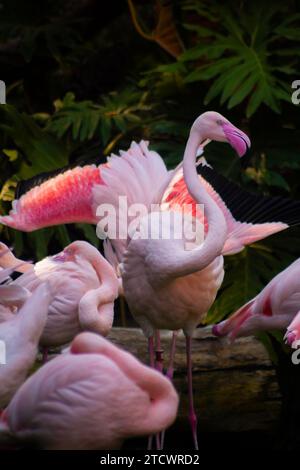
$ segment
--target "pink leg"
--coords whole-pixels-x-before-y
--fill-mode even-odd
[[[161,373],[163,373],[163,351],[161,345],[160,334],[159,330],[156,330],[155,333],[155,369]],[[157,451],[161,449],[160,436],[158,432],[155,436],[156,447]]]
[[[48,349],[47,347],[43,347],[42,350],[42,363],[45,364],[48,360]]]
[[[191,343],[191,336],[186,336],[186,341],[187,363],[187,369],[188,387],[189,409],[189,419],[192,431],[195,450],[199,450],[198,444],[197,431],[197,417],[194,408],[193,394],[192,371],[192,366]]]
[[[172,337],[172,339],[170,353],[169,365],[167,370],[166,375],[172,383],[173,380],[174,368],[174,360],[176,348],[176,343],[178,332],[179,331],[174,331]]]
[[[160,334],[159,330],[156,330],[155,335],[155,341],[156,345],[155,350],[155,364],[156,362],[155,368],[162,373],[163,371],[163,350],[161,346]]]
[[[155,368],[154,349],[154,340],[153,336],[150,336],[148,339],[148,344],[149,360],[149,364],[151,368]],[[152,435],[148,437],[148,441],[147,450],[152,450],[152,445],[153,437]]]
[[[159,371],[161,371],[157,359],[157,352],[158,348],[160,351],[160,342],[159,331],[157,331],[155,337],[156,335],[156,351],[154,351],[154,340],[153,336],[149,337],[148,340],[149,359],[150,367],[154,368]],[[158,433],[155,437],[156,445],[156,447],[159,451],[160,447],[160,437]],[[153,436],[149,436],[147,450],[151,450],[152,446]]]
[[[149,359],[149,363],[150,367],[155,368],[154,353],[154,340],[153,336],[150,336],[148,339],[148,345]]]
[[[176,348],[176,343],[178,331],[174,331],[172,336],[172,340],[171,345],[169,363],[168,368],[166,373],[166,377],[173,383],[174,366],[174,360]],[[164,447],[165,431],[164,429],[161,434],[161,449],[162,451]]]

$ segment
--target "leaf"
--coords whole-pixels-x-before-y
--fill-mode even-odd
[[[2,150],[4,154],[8,157],[11,162],[15,161],[18,157],[18,151],[14,149],[4,149]]]
[[[300,20],[297,15],[288,15],[282,6],[275,4],[272,10],[259,1],[249,7],[246,1],[238,6],[238,20],[232,13],[232,7],[214,2],[200,8],[194,1],[188,7],[197,12],[198,16],[191,24],[186,25],[187,29],[193,31],[198,37],[198,44],[186,50],[178,59],[186,63],[190,62],[190,72],[185,72],[184,83],[189,83],[214,79],[205,97],[206,104],[219,95],[221,104],[227,103],[227,107],[231,108],[241,103],[247,99],[246,110],[247,117],[252,116],[263,103],[277,113],[281,110],[281,101],[289,101],[289,93],[283,83],[286,85],[286,77],[295,76],[297,62],[293,61],[292,49],[298,54],[300,36],[298,24]],[[284,10],[284,21],[278,26],[278,17],[283,15]],[[274,47],[275,43],[280,45],[280,52],[277,52],[278,47]],[[278,64],[277,53],[280,53],[281,60]]]
[[[63,247],[65,247],[71,243],[71,240],[67,229],[65,225],[59,225],[61,226],[57,226],[55,230],[55,236],[62,246]]]
[[[43,130],[35,123],[34,119],[27,115],[18,113],[14,107],[10,105],[2,105],[0,108],[0,113],[2,124],[0,124],[0,128],[2,127],[9,136],[16,147],[21,150],[28,160],[29,164],[23,160],[17,176],[21,178],[28,178],[42,172],[47,172],[65,166],[68,162],[68,154],[64,146]]]

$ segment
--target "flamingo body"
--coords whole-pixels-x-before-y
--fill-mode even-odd
[[[149,273],[149,267],[144,258],[173,256],[182,241],[159,240],[159,244],[156,240],[149,241],[139,240],[130,242],[122,266],[122,276],[124,292],[131,311],[147,337],[152,336],[155,329],[166,329],[177,330],[182,329],[189,335],[201,321],[214,301],[218,290],[222,283],[224,275],[223,262],[223,257],[219,256],[203,270],[181,277],[170,278],[162,282]]]

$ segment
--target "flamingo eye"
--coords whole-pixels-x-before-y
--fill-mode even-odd
[[[221,125],[225,123],[220,119],[219,119],[216,121],[217,125],[221,126]]]

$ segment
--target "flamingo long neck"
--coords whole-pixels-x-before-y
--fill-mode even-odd
[[[83,329],[96,332],[106,336],[111,329],[114,315],[113,302],[117,298],[119,289],[119,283],[113,267],[104,259],[100,253],[97,253],[97,256],[92,258],[92,264],[97,274],[100,284],[101,284],[99,288],[86,293],[81,300],[79,306],[79,321]]]
[[[208,224],[208,231],[203,244],[190,251],[185,251],[175,258],[172,268],[172,274],[178,276],[182,276],[202,270],[212,262],[215,258],[221,254],[227,235],[227,225],[222,211],[209,195],[201,184],[196,169],[197,150],[199,146],[199,142],[204,141],[207,136],[203,135],[199,131],[199,123],[198,129],[192,128],[186,147],[183,160],[183,171],[184,177],[189,193],[197,203],[203,205]]]
[[[97,274],[100,283],[101,283],[106,280],[109,281],[114,282],[117,278],[116,274],[113,267],[110,264],[99,252],[97,255],[98,256],[93,258],[92,263],[93,266]]]
[[[83,330],[91,331],[106,336],[109,332],[113,323],[114,314],[113,303],[115,299],[110,286],[105,283],[97,289],[87,292],[82,298],[79,304],[79,321]]]

